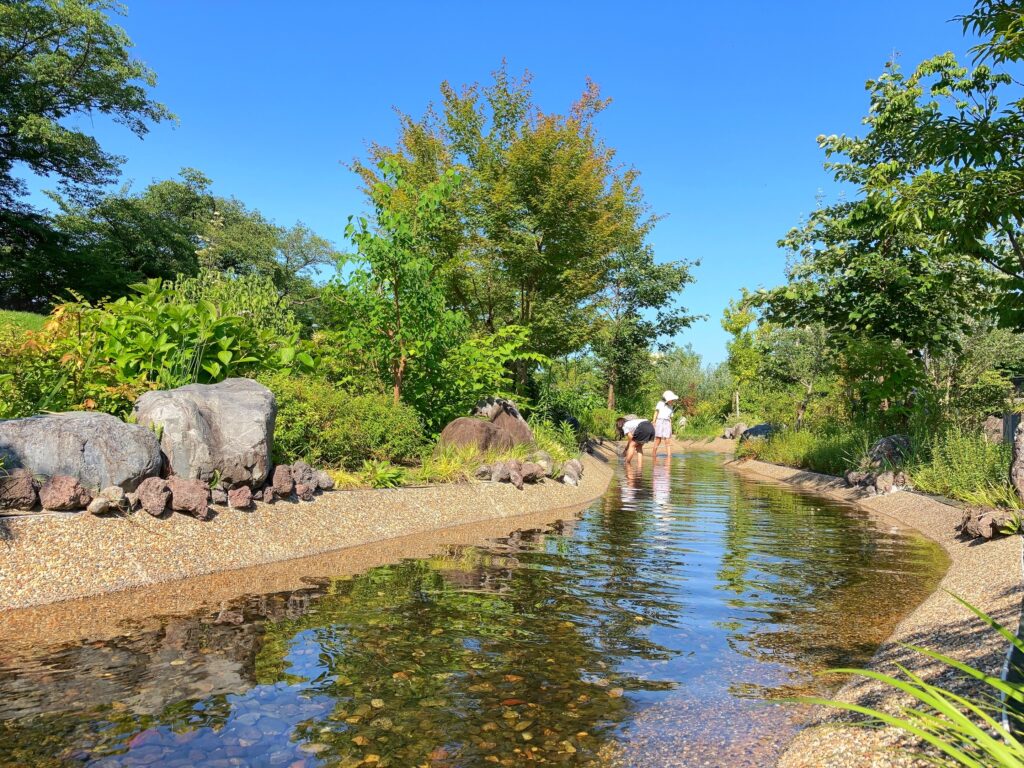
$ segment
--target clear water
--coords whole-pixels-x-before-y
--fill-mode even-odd
[[[946,565],[939,547],[915,535],[873,522],[851,508],[736,475],[715,454],[676,455],[671,467],[646,465],[643,477],[617,477],[606,495],[581,516],[549,531],[522,531],[484,547],[454,548],[437,556],[379,567],[358,576],[318,581],[299,591],[248,596],[218,610],[140,622],[117,638],[6,656],[0,651],[0,766],[393,766],[589,765],[600,766],[767,766],[800,724],[800,710],[768,700],[795,693],[827,691],[834,681],[814,676],[824,668],[864,663],[900,619],[934,589]]]

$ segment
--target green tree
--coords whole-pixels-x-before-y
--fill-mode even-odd
[[[46,218],[24,203],[28,184],[15,170],[21,166],[31,173],[55,177],[65,192],[78,194],[116,178],[121,158],[104,151],[95,138],[67,122],[75,116],[105,115],[142,138],[150,125],[173,117],[165,107],[149,98],[149,89],[155,85],[155,74],[131,55],[132,43],[123,30],[109,22],[108,13],[120,13],[123,7],[107,0],[11,0],[0,5],[0,256],[0,299],[5,305],[35,307],[42,286],[52,286],[76,265],[66,263]]]
[[[761,354],[755,342],[754,333],[750,326],[756,321],[756,315],[750,307],[748,294],[745,290],[740,301],[731,300],[723,315],[721,323],[724,330],[732,335],[732,340],[727,343],[728,356],[727,365],[735,385],[733,393],[733,416],[740,416],[740,400],[741,390],[753,383],[757,376],[761,362]]]
[[[624,253],[648,260],[651,256],[643,241],[654,221],[647,215],[636,171],[622,169],[597,134],[594,120],[608,104],[591,82],[565,115],[542,112],[533,102],[529,75],[517,81],[502,66],[489,86],[474,85],[458,90],[444,82],[441,103],[418,120],[403,114],[397,146],[373,145],[368,163],[355,162],[371,201],[381,189],[376,164],[383,159],[402,169],[410,191],[390,199],[411,209],[417,205],[417,193],[455,169],[463,180],[460,188],[440,206],[444,216],[422,246],[442,284],[449,306],[465,313],[476,331],[491,333],[509,324],[528,328],[532,349],[553,358],[584,350],[598,334],[609,335],[602,313],[607,301],[606,291]],[[520,386],[524,385],[525,369],[520,369]]]
[[[383,161],[379,169],[381,176],[374,191],[375,214],[372,222],[364,218],[350,221],[345,233],[356,243],[358,252],[353,260],[353,268],[346,278],[338,278],[333,296],[338,299],[343,329],[349,336],[349,343],[361,348],[377,360],[389,379],[395,403],[400,401],[408,369],[420,357],[430,356],[460,319],[446,309],[442,288],[427,253],[429,240],[438,226],[441,204],[450,194],[459,177],[450,172],[417,195],[417,204],[411,212],[402,203],[402,197],[412,194],[399,166]]]

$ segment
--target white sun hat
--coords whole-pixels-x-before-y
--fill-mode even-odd
[[[675,393],[670,390],[666,390],[662,396],[662,400],[666,402],[666,403],[675,400],[679,399]]]

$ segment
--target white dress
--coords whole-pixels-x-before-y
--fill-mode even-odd
[[[656,416],[654,424],[655,432],[655,437],[665,439],[671,438],[672,432],[672,419],[673,409],[663,402],[660,401],[656,406]]]

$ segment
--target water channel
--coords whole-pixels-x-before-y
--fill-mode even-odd
[[[205,766],[452,768],[499,765],[646,766],[769,766],[806,715],[800,709],[771,701],[797,693],[828,692],[836,681],[815,674],[830,667],[864,664],[900,619],[933,590],[947,565],[940,547],[918,535],[871,519],[850,507],[740,475],[715,454],[687,453],[628,478],[620,470],[606,495],[581,514],[542,530],[523,530],[480,546],[449,546],[433,556],[404,560],[353,575],[311,578],[302,588],[245,596],[189,613],[124,621],[117,632],[0,653],[0,766]]]

